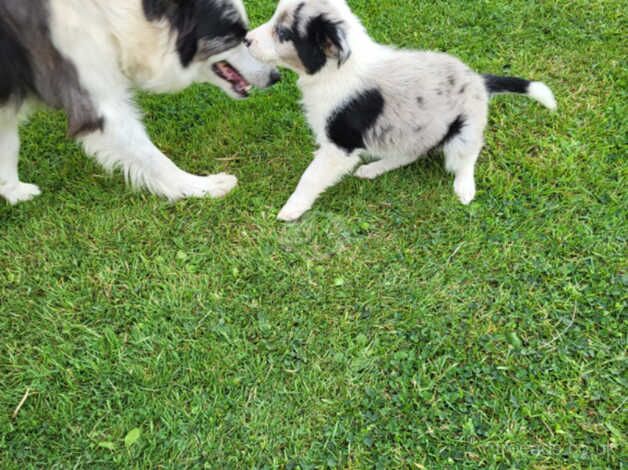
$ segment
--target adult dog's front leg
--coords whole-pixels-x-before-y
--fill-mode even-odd
[[[278,219],[284,221],[295,221],[311,208],[316,199],[327,189],[339,182],[344,176],[352,172],[360,160],[358,156],[350,156],[333,145],[327,145],[318,150],[313,161],[303,175],[295,191],[279,214]]]
[[[0,107],[0,196],[6,199],[12,205],[21,202],[27,201],[41,194],[40,189],[35,185],[21,182],[18,177],[18,161],[20,145],[18,126],[18,122],[17,109],[12,109],[11,106]]]
[[[166,198],[172,201],[187,197],[223,197],[237,185],[237,179],[233,176],[225,174],[198,176],[190,174],[180,169],[154,145],[148,136],[133,107],[129,105],[121,105],[106,113],[103,131],[96,131],[79,138],[87,152],[109,171],[119,169],[123,172],[128,183],[137,188],[145,188],[155,194]]]

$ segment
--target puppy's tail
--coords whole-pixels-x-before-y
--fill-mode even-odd
[[[541,82],[535,81],[530,81],[525,79],[513,77],[504,77],[486,74],[488,75],[483,75],[487,89],[491,95],[503,93],[514,93],[526,95],[539,102],[546,107],[553,111],[557,109],[557,103],[553,93],[547,85]]]

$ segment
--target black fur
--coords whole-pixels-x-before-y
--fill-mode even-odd
[[[181,63],[185,68],[197,57],[203,59],[223,52],[238,45],[246,37],[247,29],[245,22],[233,5],[221,0],[142,0],[144,12],[147,19],[151,21],[157,21],[166,18],[177,34],[177,49]]]
[[[28,59],[27,52],[25,49],[10,31],[2,16],[0,16],[0,106],[6,103],[9,99],[13,99],[17,102],[22,101],[29,92],[33,90],[33,73]]]
[[[327,54],[327,49],[330,45],[340,50],[343,46],[343,31],[341,27],[342,22],[335,22],[330,20],[323,15],[319,15],[309,20],[304,35],[300,30],[301,20],[301,12],[305,4],[301,2],[295,10],[293,23],[291,27],[281,26],[277,28],[278,38],[280,42],[292,41],[294,45],[300,60],[308,74],[312,75],[318,72],[326,65],[329,58]]]
[[[297,53],[308,74],[314,74],[321,70],[327,63],[327,57],[323,49],[325,22],[324,17],[320,16],[311,21],[307,26],[306,35],[304,36],[298,34],[294,35],[293,40]]]
[[[284,43],[284,42],[293,41],[295,37],[294,32],[294,30],[283,26],[279,27],[278,27],[276,32],[278,37],[279,42]]]
[[[462,115],[458,115],[454,121],[450,124],[446,134],[439,143],[437,147],[444,145],[449,142],[458,135],[459,135],[463,128],[465,124],[465,117]]]
[[[510,93],[527,94],[531,82],[525,79],[514,77],[504,77],[492,75],[483,75],[488,90],[491,94],[502,93]]]
[[[364,137],[365,133],[372,128],[383,111],[385,102],[382,93],[377,89],[371,89],[360,93],[355,96],[335,111],[329,118],[327,126],[327,134],[329,139],[336,145],[344,150],[348,153],[352,153],[355,149],[362,149],[366,148]]]
[[[296,35],[299,30],[299,28],[301,20],[301,14],[306,4],[305,2],[301,2],[296,8],[294,14],[294,21],[292,27],[293,34],[295,34]]]
[[[83,89],[76,67],[56,49],[50,38],[48,4],[48,0],[0,0],[0,105],[12,100],[19,107],[23,99],[32,94],[51,107],[64,110],[68,117],[68,131],[71,136],[103,129],[104,119],[98,113],[87,91]]]

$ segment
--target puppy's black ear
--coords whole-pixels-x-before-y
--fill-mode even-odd
[[[338,67],[341,67],[350,57],[352,52],[348,43],[342,23],[335,23],[329,22],[326,33],[326,38],[323,47],[326,56],[338,60]]]
[[[348,60],[351,55],[351,50],[347,40],[344,23],[341,21],[333,21],[323,16],[319,16],[313,20],[310,26],[316,37],[316,41],[322,48],[326,57],[337,60],[339,68]]]

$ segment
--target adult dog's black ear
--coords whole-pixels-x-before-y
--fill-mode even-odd
[[[351,50],[347,40],[344,24],[342,21],[333,21],[323,16],[319,16],[313,20],[310,26],[316,37],[316,41],[321,47],[326,57],[337,60],[339,68],[348,60],[351,55]]]

